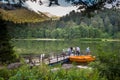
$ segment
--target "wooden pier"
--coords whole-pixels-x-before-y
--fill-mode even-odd
[[[69,61],[69,56],[71,56],[67,54],[69,53],[61,53],[57,54],[53,53],[48,55],[44,54],[35,54],[32,53],[28,54],[24,55],[26,54],[22,55],[21,55],[25,60],[26,63],[32,65],[33,66],[37,66],[42,64],[53,65],[59,63],[64,63]],[[80,55],[86,55],[88,54],[84,52],[86,51],[81,51]],[[74,53],[73,53],[72,55],[78,55]]]
[[[32,66],[37,66],[43,64],[43,63],[49,65],[53,65],[59,63],[64,63],[69,61],[68,57],[69,59],[69,56],[64,54],[56,55],[50,55],[52,56],[45,57],[44,54],[37,55],[33,54],[28,54],[30,55],[22,55],[23,59],[24,58],[26,63],[31,65]]]

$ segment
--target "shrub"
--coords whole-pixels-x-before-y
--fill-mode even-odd
[[[9,70],[5,68],[4,69],[0,69],[0,80],[4,79],[2,80],[8,80],[11,75]]]
[[[103,78],[99,76],[99,72],[97,70],[95,71],[96,70],[84,69],[79,69],[75,67],[71,68],[72,69],[67,69],[67,70],[60,67],[59,68],[58,70],[54,71],[51,70],[51,67],[44,65],[42,65],[38,67],[33,67],[31,70],[29,66],[25,66],[19,69],[16,74],[9,79],[10,80],[105,80],[107,79],[103,77]]]

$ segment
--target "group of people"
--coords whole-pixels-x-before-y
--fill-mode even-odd
[[[71,47],[67,49],[67,53],[69,56],[72,55],[82,55],[82,53],[80,49],[80,47]],[[88,46],[86,49],[86,53],[87,55],[90,54],[90,48]],[[63,53],[65,53],[66,52],[63,48]]]

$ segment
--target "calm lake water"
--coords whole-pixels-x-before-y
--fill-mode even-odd
[[[86,51],[84,50],[88,47],[90,47],[91,52],[95,55],[101,50],[107,53],[115,51],[120,53],[120,42],[118,41],[119,42],[115,41],[110,41],[112,42],[108,41],[48,41],[32,40],[14,40],[13,42],[12,40],[13,47],[14,45],[14,51],[15,49],[16,53],[23,54],[44,54],[42,53],[48,54],[53,53],[57,54],[62,52],[63,49],[67,50],[67,48],[72,47],[78,47],[76,46],[80,47],[81,51],[84,52]]]

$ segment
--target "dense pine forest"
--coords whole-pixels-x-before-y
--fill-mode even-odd
[[[51,20],[53,19],[40,23],[42,22],[34,23],[30,23],[18,24],[14,24],[10,23],[9,25],[13,26],[15,27],[8,27],[9,33],[13,38],[21,39],[22,38],[63,38],[68,39],[75,38],[73,39],[80,38],[120,38],[120,27],[119,29],[120,23],[120,17],[119,19],[120,14],[120,10],[112,9],[105,9],[103,10],[97,11],[89,13],[82,13],[73,11],[69,14],[60,18],[59,20]]]

